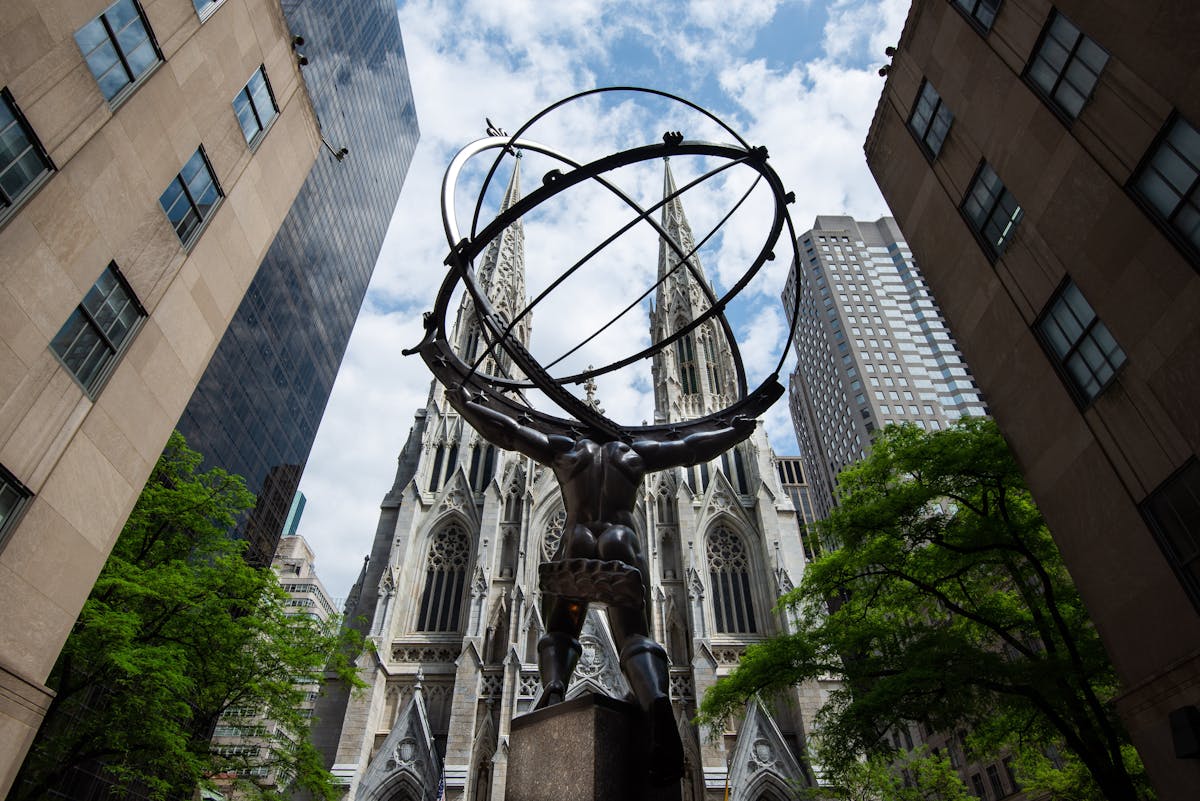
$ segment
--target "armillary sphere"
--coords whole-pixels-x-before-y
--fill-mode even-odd
[[[776,245],[786,228],[793,263],[799,263],[796,233],[787,209],[795,194],[786,192],[763,147],[753,147],[715,115],[683,98],[661,91],[634,87],[607,87],[582,92],[548,106],[509,136],[489,122],[489,136],[466,145],[452,160],[444,177],[441,202],[445,231],[450,250],[445,262],[449,269],[437,295],[433,310],[426,314],[424,339],[405,354],[418,352],[445,387],[463,386],[481,401],[545,433],[607,441],[646,438],[661,440],[724,427],[736,416],[759,417],[784,391],[778,377],[794,334],[790,332],[773,372],[753,390],[749,390],[742,358],[724,310],[775,254]],[[552,376],[513,334],[518,323],[567,278],[638,223],[652,226],[678,259],[677,267],[693,272],[709,306],[693,320],[648,347],[605,365],[562,376]],[[586,181],[597,182],[631,209],[631,219],[563,272],[510,320],[495,311],[476,281],[474,262],[506,228],[546,201]],[[726,409],[682,423],[634,426],[619,424],[567,389],[659,353],[712,318],[721,326],[731,349],[737,377],[737,397]],[[757,173],[754,183],[737,205],[762,181],[773,196],[773,214],[759,250],[738,280],[719,297],[700,276],[694,252],[719,230],[719,225],[687,253],[653,217],[655,212],[690,189],[731,168],[749,168]],[[586,163],[522,136],[531,126],[562,106],[595,95],[620,92],[650,95],[680,103],[713,121],[735,141],[731,144],[688,140],[680,132],[667,132],[661,141],[620,151]],[[609,179],[615,169],[682,154],[717,159],[718,165],[646,209]],[[546,174],[541,185],[480,227],[483,198],[504,156],[517,150],[541,154],[562,165]],[[487,348],[473,363],[467,363],[453,349],[446,334],[451,300],[460,281],[473,302]],[[460,175],[470,159],[489,151],[498,151],[478,195],[469,236],[461,235],[453,199]],[[499,349],[520,371],[507,376],[483,372],[481,366]],[[521,394],[526,389],[539,389],[566,416],[558,416],[533,408]],[[654,291],[664,276],[624,310],[631,309]],[[617,318],[583,338],[576,350],[614,322]]]

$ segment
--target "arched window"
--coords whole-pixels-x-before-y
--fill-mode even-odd
[[[656,500],[656,504],[658,523],[663,524],[672,524],[676,522],[676,512],[675,501],[671,494],[668,486],[664,483],[659,488]]]
[[[487,486],[493,477],[495,465],[495,446],[479,441],[472,448],[470,472],[470,480],[472,488],[475,492],[482,492]]]
[[[476,358],[479,341],[479,329],[477,325],[472,325],[469,331],[466,344],[462,358],[464,362],[470,363]]]
[[[435,492],[440,488],[440,484],[442,467],[445,455],[445,444],[439,443],[436,447],[434,458],[430,473],[429,492]]]
[[[678,366],[682,390],[685,395],[697,394],[699,390],[693,339],[693,335],[689,333],[681,338],[677,343],[676,349],[678,360]]]
[[[714,612],[717,633],[753,633],[757,631],[750,586],[749,561],[744,542],[740,536],[726,526],[718,526],[708,536],[707,557],[711,581]]]
[[[515,484],[510,487],[505,497],[504,516],[503,518],[504,522],[515,523],[520,521],[521,517],[521,510],[522,506],[520,492]]]
[[[737,476],[736,483],[739,493],[744,494],[748,494],[749,484],[745,463],[740,449],[735,447],[733,450],[734,465]]]
[[[711,333],[704,337],[703,341],[707,367],[707,372],[711,391],[715,394],[720,394],[723,390],[720,375],[719,363],[717,359],[716,349],[714,343],[714,334]]]
[[[484,473],[481,488],[489,483],[492,479],[495,473],[496,455],[496,448],[489,443],[486,447],[484,461]]]
[[[545,526],[543,541],[543,560],[548,561],[552,560],[560,545],[566,518],[566,510],[561,508],[549,518]]]
[[[421,631],[458,631],[459,622],[470,551],[469,539],[465,530],[459,525],[451,524],[437,532],[431,540],[426,565],[427,576],[421,603],[417,629]]]
[[[478,492],[481,488],[479,478],[479,470],[481,462],[481,456],[483,448],[482,445],[477,443],[471,447],[471,453],[469,477],[472,489]]]

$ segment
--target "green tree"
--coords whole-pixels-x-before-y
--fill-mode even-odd
[[[310,723],[299,710],[309,685],[320,684],[328,667],[353,685],[358,683],[350,661],[363,645],[359,635],[302,615],[287,614],[286,597],[271,569],[250,567],[243,558],[245,543],[228,537],[238,518],[254,501],[242,478],[218,469],[198,472],[202,459],[177,432],[173,434],[137,502],[68,639],[47,683],[56,691],[41,732],[13,790],[12,799],[40,799],[75,767],[101,765],[118,783],[145,786],[153,798],[189,798],[199,783],[262,765],[276,770],[289,783],[322,798],[335,798],[332,780],[307,736]],[[224,711],[232,709],[253,710],[257,726],[274,720],[258,754],[228,756],[211,745],[209,736]],[[247,783],[242,789],[251,796],[275,797]]]
[[[973,798],[945,756],[933,754],[922,745],[916,749],[900,754],[889,755],[878,753],[864,759],[836,760],[831,769],[824,772],[822,787],[804,789],[799,797],[808,801],[967,801]],[[817,748],[816,760],[820,765],[822,748]]]
[[[939,730],[970,726],[980,752],[994,755],[1006,747],[1021,756],[1054,744],[1082,764],[1080,793],[1117,801],[1152,798],[1136,759],[1127,767],[1132,750],[1111,703],[1119,683],[1053,541],[994,422],[967,418],[951,429],[928,434],[912,426],[890,427],[877,436],[870,457],[843,471],[839,479],[840,504],[818,530],[830,553],[808,566],[800,586],[779,602],[795,615],[796,629],[747,650],[739,667],[705,694],[699,718],[714,725],[737,711],[753,693],[777,691],[827,672],[842,676],[845,683],[821,712],[821,736],[835,768],[865,754],[885,753],[884,731],[911,721],[923,721]]]

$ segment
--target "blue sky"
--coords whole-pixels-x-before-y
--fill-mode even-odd
[[[483,135],[485,116],[510,131],[552,102],[575,92],[606,85],[640,85],[679,94],[715,112],[753,144],[767,146],[774,167],[798,199],[791,211],[798,231],[808,230],[817,214],[847,214],[873,220],[888,213],[862,158],[862,145],[883,84],[875,71],[885,62],[884,47],[897,41],[909,3],[903,0],[563,0],[408,0],[397,4],[422,136],[301,485],[309,501],[299,529],[317,552],[318,570],[334,595],[345,595],[374,536],[380,500],[393,481],[397,455],[429,390],[429,375],[420,360],[399,353],[419,339],[421,314],[431,307],[447,248],[441,222],[438,192],[446,165],[458,148]],[[664,130],[679,128],[702,139],[703,124],[682,114],[664,126],[660,106],[579,103],[539,125],[535,138],[578,158],[656,141]],[[627,218],[602,204],[578,203],[530,220],[526,232],[531,293],[575,242],[595,243]],[[787,269],[782,258],[771,264],[732,318],[753,378],[773,367],[787,333],[779,297]],[[700,255],[706,270],[719,285],[734,276],[761,242],[751,215]],[[637,424],[650,413],[644,380],[601,381],[600,400],[616,420]],[[540,340],[549,349],[573,337],[570,316],[539,308],[534,318],[535,354]],[[795,453],[795,441],[782,402],[764,418],[773,446],[781,453]],[[629,190],[648,205],[661,196],[661,167],[648,168],[627,174]],[[697,232],[722,213],[718,192],[683,201]],[[646,335],[642,322],[599,350],[579,356],[598,363]],[[653,255],[630,271],[630,286],[611,281],[614,298],[653,270]],[[521,170],[525,187],[535,186],[545,166],[527,158]],[[637,252],[655,247],[636,237],[613,257],[637,261]],[[677,181],[701,167],[671,160]],[[471,193],[463,189],[457,205],[464,210]]]

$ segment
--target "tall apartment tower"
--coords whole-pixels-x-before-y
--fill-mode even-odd
[[[1116,703],[1162,800],[1194,798],[1200,782],[1200,347],[1200,59],[1200,6],[1181,0],[1148,3],[1026,0],[916,0],[909,13],[865,146],[868,162],[904,230],[1014,451],[1123,683]]]
[[[0,339],[0,609],[0,795],[5,794],[52,697],[44,682],[131,507],[323,147],[321,120],[294,47],[293,32],[278,0],[158,0],[150,4],[126,0],[16,0],[0,14]]]
[[[333,688],[318,702],[316,738],[351,799],[424,800],[439,784],[443,764],[448,799],[499,801],[505,797],[507,743],[513,717],[531,710],[540,692],[536,645],[543,632],[536,566],[556,553],[566,512],[552,472],[518,454],[496,450],[480,438],[445,401],[443,389],[434,383],[399,459],[395,482],[385,497],[373,549],[347,606],[348,616],[365,616],[378,651],[361,668],[369,690],[355,697]],[[738,730],[711,737],[690,724],[700,694],[734,666],[745,647],[786,625],[772,610],[775,598],[798,581],[804,566],[791,499],[782,489],[762,430],[712,463],[648,476],[634,513],[652,573],[652,632],[670,653],[670,687],[687,756],[684,797],[690,801],[721,800],[729,778],[735,799],[788,798],[790,782],[808,782],[801,760],[805,734],[824,695],[816,683],[797,692],[796,704],[778,709],[752,706]],[[722,405],[733,388],[728,349],[714,326],[704,326],[659,355],[652,366],[656,420],[680,420]],[[605,615],[593,608],[581,635],[583,653],[567,697],[593,692],[622,698],[628,691]],[[525,307],[523,229],[517,221],[487,251],[477,272],[493,306],[509,313]],[[663,337],[700,313],[704,273],[694,258],[695,275],[678,270],[659,287],[650,316],[651,336]],[[451,340],[466,355],[479,355],[478,329],[470,302],[463,301]],[[692,234],[680,203],[672,201],[663,209],[662,226],[689,251]],[[519,171],[515,168],[503,203],[519,199]],[[660,276],[675,265],[664,247],[659,255]],[[668,166],[665,191],[675,191]],[[528,316],[518,336],[529,337]]]
[[[387,0],[311,0],[283,5],[289,28],[305,40],[297,48],[309,62],[301,71],[321,129],[321,151],[177,426],[209,463],[244,476],[258,500],[243,529],[250,542],[249,559],[260,566],[271,562],[365,293],[417,142],[419,130],[395,5]]]
[[[849,217],[818,216],[813,228],[800,237],[801,264],[794,264],[782,297],[791,325],[796,326],[797,365],[790,382],[789,403],[816,516],[825,519],[833,506],[836,476],[842,468],[866,456],[873,431],[892,423],[913,423],[927,430],[937,430],[963,417],[987,414],[985,404],[893,217],[870,222],[856,221]],[[797,292],[800,312],[795,316]]]

